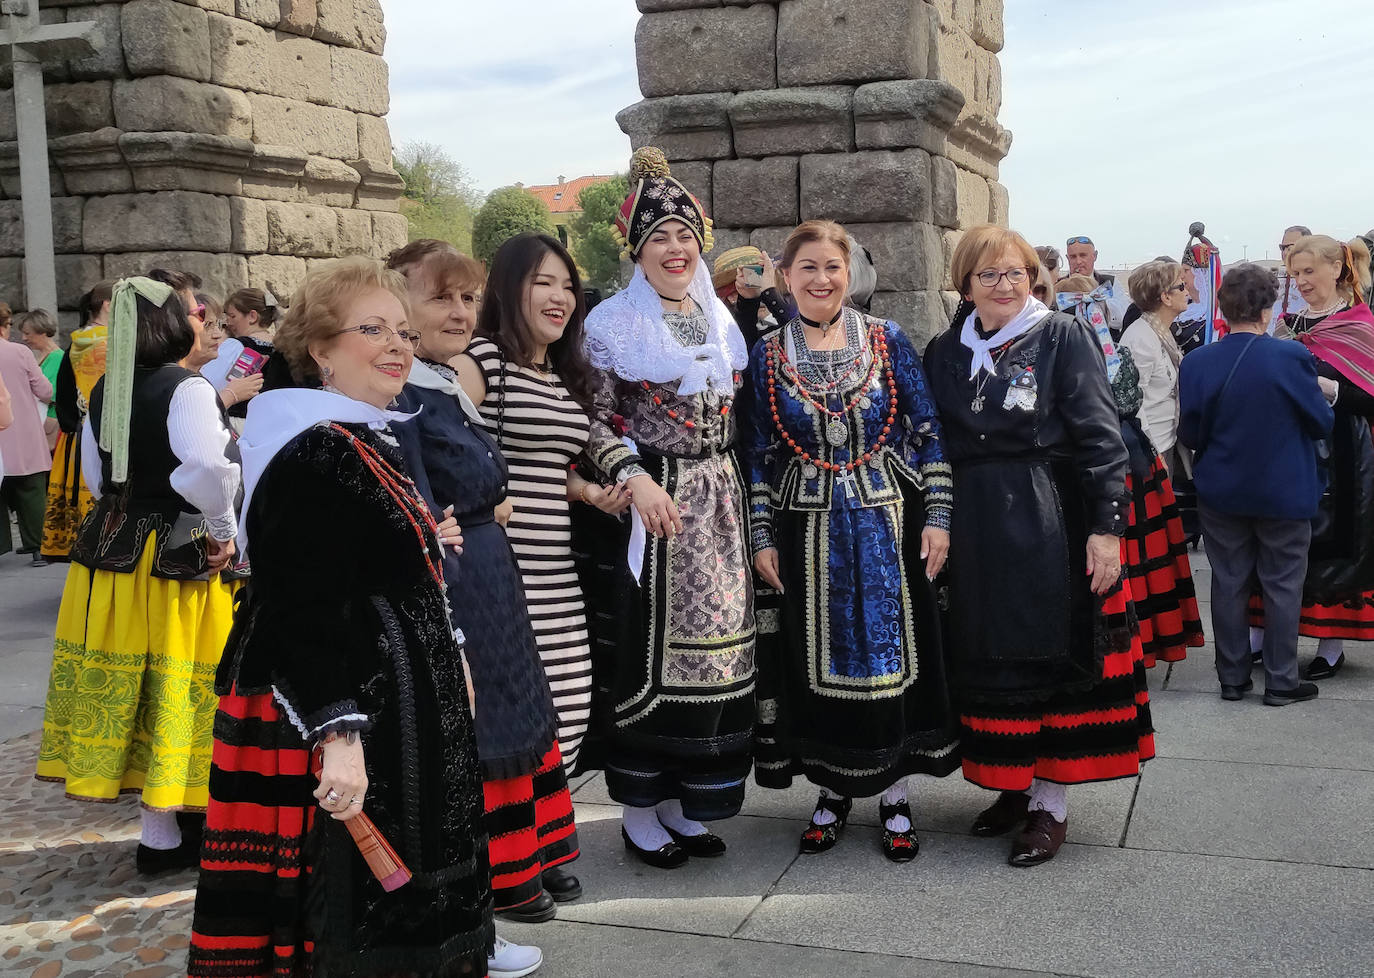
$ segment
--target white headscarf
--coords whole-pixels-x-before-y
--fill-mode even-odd
[[[688,294],[705,314],[708,322],[706,342],[699,346],[683,346],[667,326],[659,296],[638,265],[628,287],[595,307],[586,320],[586,351],[593,366],[610,372],[624,380],[666,384],[680,380],[677,393],[687,396],[705,391],[708,386],[721,393],[734,393],[734,372],[747,366],[748,348],[728,308],[716,295],[704,261],[699,260]]]
[[[1032,296],[1028,296],[1025,305],[1013,319],[986,339],[981,338],[975,326],[977,314],[976,309],[968,314],[962,325],[960,342],[972,352],[970,371],[970,379],[976,378],[979,372],[985,370],[991,374],[995,369],[995,364],[991,357],[991,351],[1026,333],[1050,313],[1051,309]]]

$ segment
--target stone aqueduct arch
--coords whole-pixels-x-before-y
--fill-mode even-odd
[[[69,310],[91,282],[160,264],[193,270],[220,294],[246,283],[288,296],[312,262],[343,254],[384,254],[407,238],[385,115],[390,101],[380,0],[41,0],[44,23],[94,21],[101,25],[94,55],[44,67],[60,305]],[[617,116],[635,146],[653,143],[665,149],[678,176],[705,201],[716,219],[718,248],[751,241],[772,251],[797,221],[819,215],[844,221],[873,254],[881,276],[874,308],[919,333],[945,316],[943,269],[960,229],[985,220],[1007,221],[1007,193],[995,180],[1011,138],[997,123],[1002,83],[996,53],[1002,47],[1002,0],[636,0],[642,15],[635,37],[642,101]],[[23,308],[22,241],[13,99],[0,88],[0,296]]]

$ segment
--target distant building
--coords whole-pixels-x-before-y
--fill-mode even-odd
[[[569,225],[573,219],[582,213],[578,200],[581,193],[586,188],[613,179],[608,175],[589,175],[567,180],[565,176],[559,175],[557,183],[552,185],[529,186],[524,189],[544,202],[549,209],[560,240],[567,246],[569,239]]]

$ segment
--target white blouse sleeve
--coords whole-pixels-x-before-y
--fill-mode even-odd
[[[89,414],[83,421],[83,429],[81,441],[81,472],[87,488],[95,499],[99,499],[103,493],[102,478],[102,466],[99,450],[98,438],[93,429]]]
[[[168,413],[167,426],[170,449],[182,463],[171,473],[170,482],[173,489],[205,516],[212,538],[221,542],[233,539],[238,531],[234,505],[240,484],[240,466],[226,458],[225,449],[230,439],[230,433],[221,420],[219,403],[214,388],[202,378],[194,377],[182,382],[173,393]]]

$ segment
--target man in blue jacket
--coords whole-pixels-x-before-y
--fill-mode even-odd
[[[1266,334],[1278,290],[1273,273],[1255,264],[1242,264],[1228,271],[1217,294],[1229,335],[1184,357],[1180,373],[1180,441],[1195,451],[1194,476],[1206,550],[1212,569],[1212,620],[1222,699],[1239,700],[1253,687],[1246,606],[1257,577],[1263,594],[1266,626],[1262,652],[1266,677],[1265,704],[1279,706],[1317,697],[1317,685],[1299,680],[1297,648],[1298,627],[1311,530],[1325,482],[1317,457],[1318,442],[1331,434],[1335,414],[1319,386],[1314,358],[1303,345]]]

